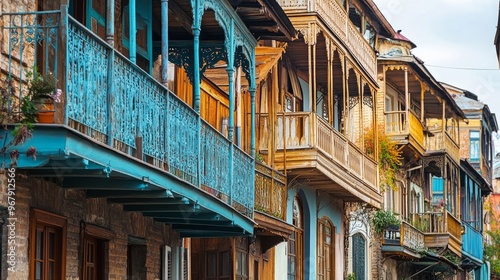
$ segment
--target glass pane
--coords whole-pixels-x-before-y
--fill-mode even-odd
[[[41,229],[37,229],[36,246],[36,259],[40,260],[42,259],[43,245],[43,230]]]
[[[212,253],[214,252],[210,253],[207,253],[206,258],[206,263],[207,277],[215,277],[217,276],[216,273],[217,257],[216,253]]]
[[[35,278],[38,280],[41,280],[42,279],[43,269],[43,262],[36,262],[35,274]]]
[[[49,250],[49,259],[53,260],[54,259],[55,245],[55,233],[53,232],[49,232]]]
[[[55,269],[55,264],[52,260],[50,263],[49,261],[48,273],[49,271],[49,280],[54,280],[55,278],[55,273],[54,275]]]
[[[219,256],[220,262],[219,266],[220,268],[220,276],[226,276],[231,274],[231,268],[230,255],[229,251],[225,251],[227,252],[221,252]]]

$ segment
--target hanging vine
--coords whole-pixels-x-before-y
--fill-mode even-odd
[[[378,155],[379,177],[379,182],[382,192],[387,186],[393,189],[397,189],[396,181],[397,173],[402,164],[401,159],[401,152],[398,148],[397,143],[387,136],[383,127],[379,127],[377,131]],[[375,152],[375,137],[373,129],[365,129],[366,133],[364,137],[364,142],[365,152],[374,158]]]

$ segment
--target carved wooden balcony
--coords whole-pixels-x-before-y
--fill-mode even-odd
[[[308,1],[302,0],[297,1],[289,0],[277,0],[280,5],[290,18],[294,26],[308,25],[304,21],[304,13],[314,13],[324,21],[329,29],[343,42],[347,45],[348,50],[352,52],[354,56],[372,79],[376,81],[377,69],[377,60],[374,50],[350,20],[348,14],[344,8],[340,6],[338,2],[334,0],[312,0]]]
[[[255,171],[255,210],[260,211],[273,216],[284,221],[286,217],[286,200],[287,196],[286,177],[281,173],[263,164],[256,162]]]
[[[424,248],[424,234],[418,229],[405,221],[403,221],[399,227],[392,227],[386,228],[383,232],[382,251],[386,254],[394,254],[405,255],[413,257],[419,257],[421,252]]]
[[[415,149],[421,153],[425,150],[424,135],[424,128],[418,117],[411,111],[394,111],[385,113],[386,119],[386,134],[394,141],[401,145],[409,144]]]
[[[259,118],[259,149],[264,152],[271,148],[268,143],[276,143],[276,163],[279,170],[286,169],[288,178],[296,177],[312,182],[311,186],[317,188],[335,192],[337,197],[345,196],[349,200],[364,201],[376,205],[380,205],[380,196],[378,186],[377,162],[372,159],[324,120],[316,114],[308,112],[295,112],[278,115],[276,123],[276,139],[270,142],[270,124],[267,114],[262,114]]]
[[[432,212],[416,213],[412,214],[412,222],[415,227],[423,232],[425,236],[424,243],[425,247],[432,248],[438,247],[442,248],[447,247],[461,257],[462,236],[461,231],[461,222],[447,211],[440,211],[438,212]]]
[[[459,147],[458,143],[452,136],[449,132],[443,130],[442,127],[434,126],[429,127],[429,133],[426,139],[426,152],[441,151],[445,151],[455,162],[459,163],[460,161]]]

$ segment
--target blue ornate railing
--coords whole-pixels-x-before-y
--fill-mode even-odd
[[[64,119],[62,112],[55,118],[68,126],[100,142],[120,151],[139,158],[197,187],[201,188],[248,216],[253,218],[254,192],[254,160],[207,123],[200,119],[200,115],[152,77],[115,50],[110,45],[72,18],[63,16],[61,21],[66,23],[51,29],[61,31],[65,42],[59,49],[64,51],[45,53],[53,56],[46,56],[45,61],[52,61],[64,71],[59,80],[64,92]],[[31,51],[25,55],[22,50],[14,54],[21,64],[33,65],[35,55],[34,48],[26,48]],[[36,21],[28,27],[35,32],[44,26],[37,26]],[[22,69],[12,74],[22,81]],[[17,32],[28,32],[21,27],[13,30]],[[23,45],[22,38],[17,37],[17,45]],[[38,13],[26,13],[34,19]],[[52,12],[59,17],[60,12]],[[34,42],[23,42],[28,45]]]
[[[475,229],[467,222],[462,222],[462,224],[465,228],[465,232],[462,236],[462,251],[471,256],[479,260],[483,260],[483,237],[481,233]]]

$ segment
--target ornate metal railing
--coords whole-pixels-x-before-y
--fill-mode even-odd
[[[286,182],[286,177],[281,173],[263,164],[256,162],[255,177],[255,209],[264,212],[285,221],[286,209],[286,199],[287,195]]]
[[[9,77],[22,82],[26,71],[25,65],[33,65],[37,54],[43,56],[42,60],[50,71],[57,77],[64,94],[61,108],[64,112],[58,112],[55,119],[57,123],[64,124],[99,142],[122,152],[138,158],[163,170],[196,187],[200,187],[234,207],[247,216],[253,217],[254,193],[254,160],[206,122],[200,119],[200,115],[170,91],[92,32],[69,16],[63,17],[59,11],[5,14],[13,20],[5,21],[4,30],[9,30]],[[39,21],[42,14],[53,19],[56,23],[63,22],[68,24],[54,24],[46,25],[47,21]],[[37,52],[37,46],[53,46],[46,51]],[[56,46],[58,35],[64,38],[62,46]],[[26,91],[26,85],[21,82],[18,89],[21,93]],[[19,104],[14,103],[10,110],[17,113]],[[37,34],[35,38],[24,35]],[[62,69],[62,73],[58,73],[57,69]]]
[[[347,44],[349,50],[365,69],[372,79],[376,80],[377,68],[375,51],[373,49],[358,30],[351,22],[345,8],[341,7],[337,1],[317,0],[312,0],[308,1],[302,0],[297,1],[287,0],[278,0],[278,2],[281,6],[289,15],[294,13],[315,12],[324,20],[326,24],[339,39]]]
[[[296,112],[292,113],[280,114],[277,117],[277,135],[275,140],[278,150],[285,149],[290,150],[312,148],[316,148],[326,156],[344,167],[364,181],[372,187],[378,190],[378,184],[377,163],[367,155],[363,153],[357,146],[336,130],[327,122],[316,114],[308,112]],[[268,149],[267,144],[271,136],[268,132],[268,127],[259,127],[259,133],[258,137],[260,142],[259,148],[264,150]],[[269,125],[268,115],[264,114],[259,117],[259,125]]]

